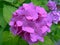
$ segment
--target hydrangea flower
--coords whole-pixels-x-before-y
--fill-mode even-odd
[[[57,24],[60,20],[60,11],[57,10],[57,7],[55,2],[53,1],[49,1],[47,5],[50,10],[51,10],[48,14],[49,17],[50,15],[50,19],[51,18],[53,23]]]
[[[55,2],[50,0],[49,0],[47,5],[50,10],[57,10],[57,7]]]
[[[23,4],[23,6],[19,7],[13,14],[11,20],[9,24],[10,26],[10,31],[15,35],[21,36],[24,40],[26,40],[29,44],[34,43],[39,41],[44,42],[44,36],[46,36],[46,34],[50,32],[50,28],[52,24],[52,21],[50,17],[46,15],[48,14],[47,13],[44,8],[39,6],[36,6],[32,3],[28,3],[30,4]]]
[[[53,23],[58,24],[58,23],[60,20],[60,16],[59,12],[55,11],[52,11],[48,13],[48,14],[52,20]]]

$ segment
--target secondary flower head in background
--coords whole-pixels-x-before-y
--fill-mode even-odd
[[[60,20],[60,11],[57,10],[57,7],[55,2],[53,1],[49,1],[47,5],[50,10],[51,10],[48,14],[48,16],[50,16],[52,20],[53,23],[57,24]]]
[[[19,7],[13,14],[11,20],[9,24],[10,26],[10,31],[15,35],[21,36],[24,40],[26,40],[29,44],[34,43],[39,41],[44,42],[44,36],[46,36],[47,32],[50,32],[50,28],[52,24],[52,22],[51,17],[50,19],[48,15],[47,17],[47,13],[44,8],[39,6],[36,6],[32,3],[28,3],[30,4],[23,4],[23,6]]]
[[[57,7],[55,2],[50,0],[49,0],[47,5],[50,10],[57,10]]]
[[[48,16],[50,16],[52,20],[53,23],[58,24],[58,23],[60,20],[60,13],[57,11],[52,11],[48,13]]]

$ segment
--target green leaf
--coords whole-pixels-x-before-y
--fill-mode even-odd
[[[3,4],[1,0],[0,2],[0,26],[4,28],[6,25],[7,24],[3,16]]]
[[[55,33],[54,38],[57,42],[60,38],[60,25],[58,23],[55,30],[57,30],[53,33]]]
[[[15,36],[8,31],[5,31],[2,33],[3,37],[3,45],[27,45],[26,41],[25,41],[19,37],[17,36]]]
[[[46,0],[45,1],[41,0],[30,0],[36,5],[40,5],[38,6],[45,5],[46,5],[48,1]]]
[[[3,0],[5,1],[13,3],[14,0]]]
[[[44,7],[48,12],[48,9],[46,5],[48,1],[46,0],[45,1],[41,0],[30,0],[36,5]]]
[[[2,12],[3,14],[2,8],[0,8],[0,24],[2,28],[3,26],[3,29],[6,25],[7,24],[4,18]]]
[[[46,35],[44,42],[39,42],[35,44],[32,45],[54,45],[54,44],[51,39],[47,36]]]
[[[9,23],[10,20],[12,16],[12,14],[16,9],[16,8],[8,5],[4,5],[3,11],[3,15],[6,22]]]
[[[60,25],[58,24],[53,24],[51,28],[51,32],[48,36],[50,37],[53,42],[58,41],[60,38]]]
[[[15,6],[18,7],[26,0],[3,0],[6,2],[10,3],[10,4]]]
[[[19,41],[18,45],[28,45],[28,44],[24,39],[20,38]]]
[[[26,0],[18,0],[18,2],[22,3]]]
[[[2,43],[3,37],[2,39],[3,28],[0,27],[0,45],[2,45]]]
[[[14,3],[18,2],[22,3],[26,0],[3,0],[11,3]]]
[[[24,3],[30,3],[32,1],[30,0],[25,0]]]
[[[58,26],[57,24],[53,24],[51,27],[51,31],[55,32]]]
[[[39,1],[37,0],[30,0],[36,5],[41,5],[41,4],[40,0]]]
[[[2,44],[5,45],[17,45],[18,43],[18,38],[20,37],[14,37],[9,31],[5,31],[2,33],[3,37],[2,43],[3,42]]]
[[[6,23],[3,17],[3,4],[1,0],[0,3],[0,45],[2,45],[2,34],[4,27],[5,29]]]

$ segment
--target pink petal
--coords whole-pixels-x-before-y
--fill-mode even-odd
[[[25,31],[29,32],[30,33],[34,33],[34,29],[30,27],[22,27],[22,30]]]
[[[42,17],[46,17],[47,15],[47,13],[44,8],[38,6],[37,5],[36,10]]]
[[[18,21],[16,22],[17,26],[22,26],[23,23],[20,21]]]
[[[30,34],[32,42],[36,42],[38,40],[42,42],[44,42],[44,38],[39,36],[40,35],[38,35],[34,33],[32,34]]]
[[[25,4],[27,3],[23,4],[24,9],[26,10],[30,9],[34,9],[36,7],[32,4],[34,3]]]
[[[36,42],[37,41],[37,37],[36,34],[30,34],[32,42]]]
[[[12,26],[14,25],[14,22],[12,21],[10,21],[9,25]]]
[[[47,23],[47,26],[51,27],[52,23]]]
[[[44,38],[39,36],[39,38],[38,36],[39,41],[44,42]]]
[[[16,10],[16,13],[19,15],[24,15],[24,10]]]
[[[10,30],[13,34],[14,35],[18,34],[17,33],[17,30],[13,27],[11,27]]]
[[[28,12],[25,13],[28,13],[26,14],[34,18],[32,19],[35,20],[38,18],[38,15],[34,8],[33,7],[35,6],[31,6],[32,4],[31,5],[27,4],[23,4],[24,9]]]
[[[26,17],[28,20],[32,20],[34,18],[30,16],[26,16]]]
[[[50,32],[50,28],[46,27],[48,26],[44,26],[41,28],[42,32],[42,33],[49,32]]]

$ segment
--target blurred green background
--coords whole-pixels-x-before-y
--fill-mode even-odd
[[[48,13],[49,11],[49,10],[47,6],[46,5],[48,1],[49,0],[0,0],[0,45],[28,45],[28,43],[24,40],[21,38],[17,36],[15,36],[11,33],[9,29],[9,25],[8,25],[10,20],[12,16],[12,13],[17,9],[19,9],[17,8],[23,4],[23,3],[27,3],[32,2],[36,5],[41,6],[45,8]],[[35,44],[32,45],[55,45],[58,40],[59,42],[60,38],[60,24],[53,24],[51,28],[51,33],[48,33],[48,35],[44,37],[45,39],[44,43],[40,42],[39,42]]]

